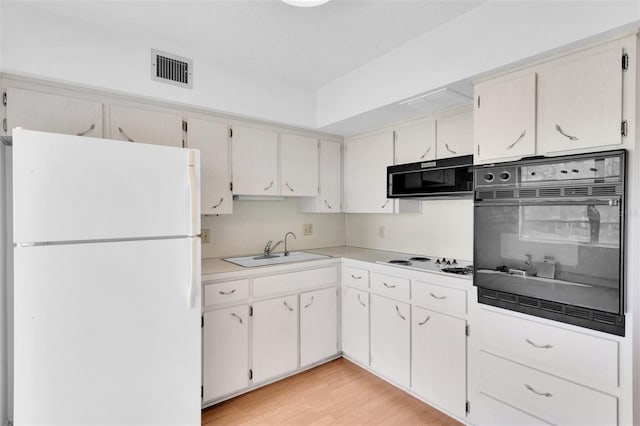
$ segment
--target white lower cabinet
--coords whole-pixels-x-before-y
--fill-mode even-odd
[[[333,355],[337,352],[337,287],[328,288],[300,294],[300,365],[305,366],[309,365]]]
[[[247,387],[248,383],[249,362],[248,358],[249,352],[249,309],[247,305],[242,305],[203,313],[203,401],[212,400]]]
[[[253,304],[252,360],[253,382],[258,383],[296,369],[298,365],[298,294],[258,302]]]
[[[466,392],[466,320],[438,313],[415,306],[412,306],[412,319],[411,388],[415,393],[451,413],[463,418],[465,414]]]
[[[369,365],[369,293],[367,292],[344,286],[342,296],[342,347],[343,353],[352,359],[364,365]]]
[[[411,313],[409,304],[397,301],[376,295],[371,295],[371,368],[385,377],[401,386],[409,388],[410,383],[410,317]]]

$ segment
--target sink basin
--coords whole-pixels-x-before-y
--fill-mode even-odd
[[[238,257],[222,258],[226,261],[240,266],[249,268],[254,267],[288,263],[312,260],[331,257],[330,256],[300,251],[291,251],[287,257],[281,254],[265,256],[263,255],[257,255]]]

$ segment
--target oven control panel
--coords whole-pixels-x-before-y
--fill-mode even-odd
[[[515,165],[507,165],[503,166],[496,166],[484,168],[476,168],[475,173],[474,180],[476,187],[490,187],[504,185],[513,186],[519,182],[518,175],[518,167]]]

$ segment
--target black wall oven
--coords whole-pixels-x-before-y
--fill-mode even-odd
[[[474,240],[474,283],[478,288],[478,302],[483,303],[619,335],[624,335],[624,260],[625,178],[626,150],[536,159],[475,167]]]

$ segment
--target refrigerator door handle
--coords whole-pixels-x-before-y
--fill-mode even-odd
[[[198,249],[197,245],[199,244],[200,240],[196,238],[191,239],[190,255],[191,261],[189,282],[187,295],[188,305],[188,309],[192,309],[195,308],[196,295],[199,278],[198,275],[198,266],[197,262],[199,262]]]
[[[188,156],[189,176],[190,209],[190,235],[195,235],[199,233],[198,228],[199,212],[199,208],[198,204],[199,196],[198,192],[199,186],[197,182],[197,176],[196,169],[197,165],[196,152],[193,150],[189,150]]]

